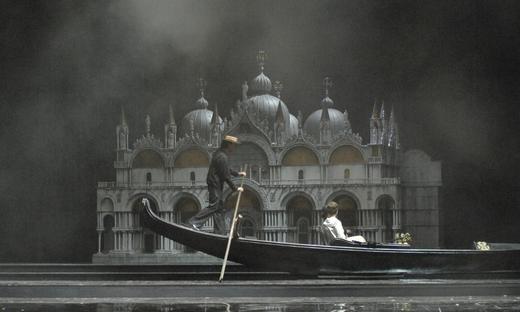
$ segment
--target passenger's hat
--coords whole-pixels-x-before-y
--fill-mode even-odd
[[[223,140],[228,142],[236,144],[240,144],[237,137],[235,137],[230,135],[226,135]]]

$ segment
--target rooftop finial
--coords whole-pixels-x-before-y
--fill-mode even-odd
[[[201,97],[202,98],[204,97],[205,89],[207,85],[207,83],[203,78],[199,78],[197,82],[197,86],[199,89]]]
[[[267,59],[267,54],[265,51],[261,50],[259,50],[257,54],[257,60],[260,70],[261,73],[263,73],[264,69],[265,62]]]
[[[196,102],[196,106],[203,109],[207,109],[208,105],[208,101],[204,98],[205,89],[207,85],[207,83],[203,78],[199,78],[197,82],[197,86],[199,89],[200,93],[200,97]]]
[[[121,105],[121,126],[127,126],[126,118],[125,114],[124,107],[125,106]]]
[[[323,83],[325,90],[325,97],[328,97],[329,95],[329,89],[333,86],[332,81],[329,77],[325,77],[323,81]]]
[[[329,88],[333,87],[332,86],[332,81],[329,77],[325,77],[323,81],[323,83],[325,90],[325,95],[322,101],[321,102],[322,108],[325,109],[333,106],[335,104],[334,103],[331,98],[330,100],[329,93]]]
[[[276,96],[279,98],[281,98],[281,92],[283,89],[283,84],[279,81],[278,80],[274,82],[274,89],[276,93]]]

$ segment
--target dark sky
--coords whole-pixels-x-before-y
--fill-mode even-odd
[[[207,98],[225,114],[240,96],[240,84],[258,74],[254,56],[259,49],[268,51],[266,74],[273,80],[281,80],[285,87],[281,95],[293,114],[301,109],[305,117],[317,108],[323,95],[322,78],[331,76],[335,84],[330,93],[338,109],[349,109],[352,126],[367,142],[369,117],[375,97],[395,107],[404,149],[420,148],[442,163],[444,184],[441,197],[444,245],[452,247],[467,247],[472,240],[518,241],[520,209],[518,173],[520,145],[519,133],[520,59],[520,1],[153,1],[123,1],[3,1],[0,5],[0,131],[2,148],[0,154],[0,261],[88,261],[96,248],[95,216],[96,204],[96,181],[114,181],[115,130],[121,105],[126,108],[132,141],[144,132],[144,114],[151,114],[153,131],[160,136],[169,104],[174,104],[177,121],[192,108],[197,96],[196,80],[202,75],[208,82]]]

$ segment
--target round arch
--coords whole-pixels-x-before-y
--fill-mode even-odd
[[[313,211],[318,209],[317,201],[318,202],[315,197],[311,194],[301,191],[296,191],[288,194],[283,198],[280,204],[280,207],[287,207],[288,202],[293,198],[297,196],[301,196],[306,198],[310,202],[313,207]]]
[[[287,214],[287,226],[292,229],[288,236],[289,241],[300,243],[311,243],[313,239],[311,231],[312,226],[317,225],[317,221],[315,215],[315,207],[312,198],[302,194],[304,192],[296,192],[296,194],[291,194],[286,197],[287,200],[284,206]]]
[[[244,216],[244,220],[248,220],[252,223],[251,226],[254,230],[256,236],[258,237],[258,231],[263,225],[263,210],[261,206],[261,196],[257,192],[245,185],[244,186],[244,191],[241,196],[238,212],[239,213]],[[233,193],[229,192],[224,198],[225,198],[224,204],[228,211],[232,212],[236,205],[238,193]]]
[[[128,201],[126,207],[127,207],[127,211],[132,211],[134,204],[136,204],[137,200],[141,199],[145,197],[150,200],[151,204],[151,205],[156,207],[157,211],[161,211],[161,207],[159,204],[158,195],[153,193],[154,192],[143,193],[142,191],[131,196]]]
[[[174,156],[173,161],[174,167],[179,168],[188,168],[209,167],[210,157],[207,151],[200,148],[194,147],[190,147],[178,152]]]
[[[269,161],[268,156],[265,152],[263,148],[255,142],[249,141],[241,141],[241,144],[237,145],[234,153],[229,158],[231,167],[237,170],[245,164],[249,165],[248,171],[251,169],[252,176],[249,177],[255,180],[259,180],[259,171],[261,167],[263,173],[263,177],[269,174]],[[256,173],[253,176],[253,171]]]
[[[115,222],[113,214],[108,213],[110,214],[104,214],[102,218],[102,222],[103,230],[101,234],[101,242],[100,251],[103,253],[107,253],[112,250],[114,249],[114,234],[113,229],[115,225]]]
[[[304,144],[296,144],[298,145],[293,145],[286,149],[280,156],[281,164],[287,166],[295,166],[316,165],[320,165],[320,160],[319,153],[312,148]]]
[[[179,196],[175,202],[173,208],[175,219],[174,217],[175,222],[180,224],[187,223],[187,221],[201,210],[201,206],[199,200],[194,196],[189,196],[184,193],[183,196]]]
[[[133,156],[131,160],[131,168],[137,169],[138,168],[161,168],[165,167],[166,162],[161,152],[157,150],[150,148],[135,151]]]
[[[264,190],[260,188],[258,183],[255,182],[248,179],[244,179],[243,182],[244,189],[247,189],[255,193],[260,201],[260,210],[268,210],[270,201],[268,199],[267,194]],[[223,198],[227,199],[231,194],[231,190],[228,188],[224,191],[223,196]],[[234,178],[234,182],[238,187],[240,179],[239,178]]]
[[[159,235],[156,234],[149,229],[142,225],[141,220],[140,214],[140,210],[142,207],[141,199],[146,198],[149,200],[151,209],[157,214],[160,212],[157,197],[150,194],[142,193],[138,193],[131,197],[128,203],[132,212],[132,218],[133,228],[141,229],[141,230],[137,237],[138,244],[142,249],[143,253],[153,253],[159,246]]]
[[[333,144],[331,146],[327,151],[325,156],[325,162],[329,162],[332,154],[339,148],[343,146],[349,146],[356,150],[360,153],[362,158],[364,162],[367,162],[368,156],[366,148],[357,142],[351,140],[347,137],[337,141]]]
[[[263,150],[264,153],[267,158],[268,164],[269,165],[271,166],[276,165],[276,156],[273,150],[270,145],[266,140],[266,139],[261,137],[261,136],[249,133],[239,133],[234,136],[237,136],[242,144],[249,143],[255,144],[256,145]]]
[[[196,204],[198,210],[200,211],[202,208],[202,204],[203,200],[196,195],[192,193],[182,191],[180,192],[175,194],[171,199],[168,205],[166,206],[171,207],[171,211],[176,212],[175,208],[179,201],[185,198],[189,198],[193,200]]]
[[[328,157],[328,163],[332,165],[347,164],[362,164],[366,162],[360,150],[355,147],[351,145],[341,145],[334,148]]]
[[[359,226],[359,210],[361,207],[359,200],[356,195],[347,191],[343,190],[332,193],[327,199],[326,204],[330,201],[334,201],[338,203],[338,218],[342,223],[345,228],[351,227],[355,227]]]
[[[108,197],[104,197],[100,202],[99,205],[101,213],[102,212],[113,212],[114,210],[114,202],[112,198]]]
[[[378,197],[375,202],[376,207],[380,212],[381,219],[380,223],[382,227],[382,235],[383,241],[392,241],[394,238],[393,230],[394,218],[395,200],[389,194],[385,194]]]

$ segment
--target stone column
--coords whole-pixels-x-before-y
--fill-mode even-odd
[[[101,243],[102,235],[102,231],[98,231],[100,230],[96,231],[98,232],[98,253],[101,253]]]

